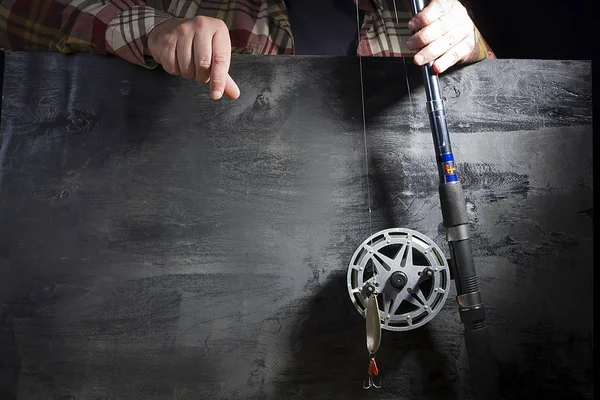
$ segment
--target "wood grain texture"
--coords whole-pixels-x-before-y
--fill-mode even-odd
[[[424,232],[445,249],[437,191],[437,176],[419,69],[395,59],[363,59],[367,135],[363,131],[358,59],[321,57],[235,57],[231,72],[243,92],[238,101],[211,101],[206,88],[156,71],[143,70],[111,58],[9,53],[6,62],[0,152],[0,399],[468,399],[471,395],[461,325],[452,292],[444,309],[429,325],[409,333],[385,332],[378,358],[385,386],[379,391],[364,391],[361,386],[367,365],[363,320],[354,309],[346,292],[345,271],[354,250],[371,233],[398,225]],[[453,144],[471,215],[475,257],[505,398],[593,399],[592,362],[592,216],[592,151],[591,65],[585,62],[490,60],[445,74],[442,80]]]

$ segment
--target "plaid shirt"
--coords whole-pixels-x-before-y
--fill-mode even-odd
[[[112,53],[130,62],[149,67],[157,65],[148,55],[147,34],[158,24],[174,17],[189,18],[200,15],[221,19],[229,26],[233,53],[256,54],[294,54],[294,42],[287,15],[286,7],[283,0],[0,0],[0,44],[0,48],[11,50],[40,51],[57,51],[62,53],[89,52],[100,54]],[[378,0],[358,0],[359,7],[365,11],[357,54],[363,56],[411,56],[415,53],[407,50],[405,42],[411,35],[407,25],[412,13],[407,0]],[[472,62],[487,58],[496,58],[476,28],[477,46],[467,61]]]

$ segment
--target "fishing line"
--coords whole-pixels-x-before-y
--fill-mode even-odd
[[[361,91],[361,96],[362,116],[365,158],[367,185],[367,199],[368,205],[369,227],[369,232],[373,232],[372,225],[372,208],[369,178],[369,167],[368,146],[366,128],[366,118],[365,105],[364,88],[363,73],[362,56],[358,50],[357,52],[359,60],[360,85]],[[361,40],[361,32],[359,8],[359,0],[355,0],[356,4],[357,36],[357,50],[360,46]],[[375,268],[373,268],[374,272]]]
[[[406,81],[409,100],[410,105],[411,109],[411,114],[414,118],[414,107],[412,99],[411,91],[407,71],[405,57],[403,56],[401,36],[399,32],[400,28],[398,13],[396,4],[396,0],[393,0],[394,9],[396,20],[396,26],[395,28],[398,39],[400,53],[403,63]]]

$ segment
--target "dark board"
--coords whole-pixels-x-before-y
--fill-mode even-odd
[[[361,389],[367,365],[363,320],[353,307],[346,290],[345,271],[355,248],[372,233],[388,227],[409,227],[430,236],[445,249],[437,191],[437,173],[418,68],[397,59],[363,59],[366,123],[363,127],[358,58],[318,57],[235,57],[231,72],[243,91],[238,101],[210,101],[206,88],[160,72],[141,69],[113,58],[8,53],[6,63],[0,156],[0,399],[469,399],[471,394],[462,329],[452,291],[444,309],[429,325],[408,333],[385,332],[378,358],[384,386],[378,391]],[[592,372],[592,126],[591,65],[587,62],[490,60],[442,76],[452,140],[471,215],[475,257],[505,399],[542,398],[593,399]]]

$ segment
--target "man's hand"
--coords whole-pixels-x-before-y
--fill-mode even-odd
[[[228,28],[222,20],[201,16],[188,19],[175,19],[164,22],[155,27],[148,36],[148,48],[153,58],[162,65],[166,72],[175,75],[180,75],[186,79],[194,79],[199,83],[203,84],[210,81],[210,91],[212,99],[220,99],[223,94],[230,99],[237,99],[240,94],[238,86],[228,74],[231,57],[231,43]]]
[[[459,62],[466,61],[475,49],[476,41],[474,25],[464,6],[458,0],[432,0],[426,7],[409,21],[409,29],[416,32],[407,42],[407,47],[411,50],[421,50],[415,55],[414,60],[417,65],[424,65],[435,60],[433,68],[436,73],[440,73]]]

